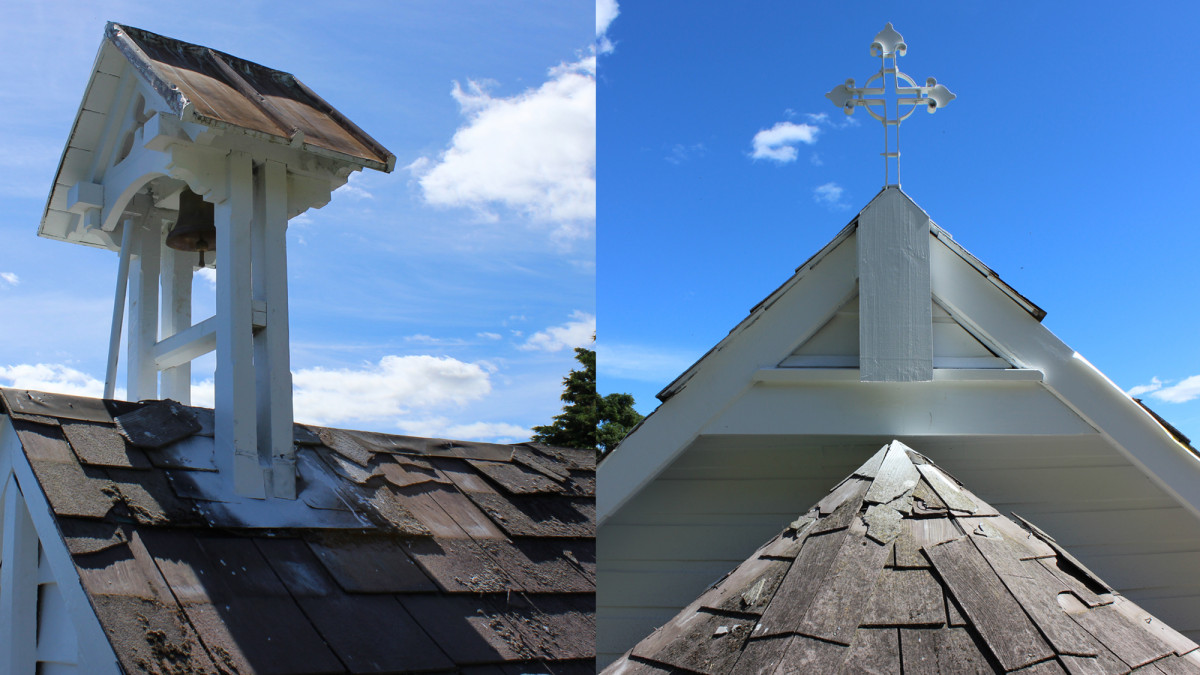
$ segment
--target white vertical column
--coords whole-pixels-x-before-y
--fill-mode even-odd
[[[129,335],[127,361],[127,398],[133,401],[158,398],[157,383],[158,378],[153,353],[158,336],[158,289],[161,252],[161,222],[137,224],[133,237],[133,251],[136,256],[130,265]]]
[[[193,265],[199,258],[197,253],[173,250],[164,246],[162,250],[161,305],[161,338],[165,339],[191,326],[191,312]],[[190,382],[191,378],[190,361],[163,371],[160,376],[162,397],[176,400],[190,406]]]
[[[932,299],[930,281],[930,225],[928,216],[897,188],[885,188],[859,216],[857,234],[860,317],[859,343],[860,357],[860,380],[864,382],[877,381],[911,382],[932,380]]]
[[[290,367],[286,245],[287,213],[287,184],[286,165],[268,160],[259,168],[255,182],[254,263],[254,297],[266,304],[266,326],[257,333],[254,342],[258,413],[259,447],[271,458],[273,495],[282,498],[295,499],[295,462],[293,426],[292,385]]]
[[[0,628],[0,672],[33,675],[36,665],[38,566],[38,539],[16,480],[10,474],[6,478],[7,485],[3,489],[3,520],[0,534],[3,538],[3,557],[0,561]]]
[[[122,243],[120,254],[111,327],[104,393],[104,399],[114,399],[118,361],[128,284],[128,274],[133,245],[133,235],[136,228],[131,221],[127,220],[122,223]]]
[[[242,496],[266,498],[263,469],[259,459],[256,422],[254,351],[252,328],[251,233],[253,180],[251,158],[244,153],[232,152],[228,155],[227,198],[215,206],[217,268],[216,309],[215,440],[218,453],[231,453],[235,491]]]

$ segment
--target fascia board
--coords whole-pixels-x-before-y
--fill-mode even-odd
[[[1041,308],[1000,278],[993,270],[955,241],[950,233],[931,221],[931,234],[940,242],[964,260],[1021,307],[1038,321],[1042,321],[1047,313]]]
[[[753,385],[755,373],[764,368],[772,368],[795,349],[798,339],[819,329],[825,319],[856,291],[856,249],[850,232],[836,240],[845,244],[825,251],[818,264],[813,262],[757,309],[752,315],[689,370],[690,385],[679,389],[621,443],[598,467],[598,482],[604,486],[597,496],[598,524],[602,524],[686,449],[703,427]],[[802,288],[795,284],[802,275],[806,281]]]
[[[26,457],[10,418],[6,415],[0,415],[0,470],[8,464],[19,486],[36,533],[74,626],[78,642],[80,665],[86,665],[88,672],[100,675],[120,675],[121,671],[115,653],[102,628],[90,598],[84,590],[76,567],[59,529],[54,514]]]
[[[54,175],[54,179],[44,207],[38,233],[39,236],[67,241],[68,239],[49,235],[44,232],[45,223],[61,176],[68,152],[83,114],[88,97],[95,82],[97,74],[101,72],[101,63],[105,54],[105,49],[116,49],[106,40],[101,43],[94,61],[93,67],[79,104],[76,115],[72,124],[71,131],[60,155],[60,159]],[[94,153],[95,148],[84,148]]]
[[[962,258],[948,247],[934,247],[930,257],[934,270],[934,292],[954,311],[965,317],[992,342],[1011,353],[1023,364],[1044,373],[1044,386],[1102,434],[1127,459],[1194,516],[1200,519],[1200,457],[1172,437],[1161,425],[1109,379],[1005,295],[1000,289],[978,273]]]
[[[661,401],[666,401],[680,391],[710,356],[721,350],[757,320],[760,314],[770,308],[781,297],[806,277],[810,271],[820,264],[839,246],[853,235],[857,226],[857,217],[851,221],[825,246],[796,269],[793,275],[761,301],[752,307],[747,317],[737,324],[726,336],[656,395]]]

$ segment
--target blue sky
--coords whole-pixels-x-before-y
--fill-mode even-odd
[[[1200,101],[1192,67],[1198,9],[1181,3],[1102,7],[1093,3],[754,3],[625,3],[607,33],[615,48],[600,59],[598,74],[598,288],[600,389],[633,392],[643,413],[656,407],[655,393],[726,334],[758,302],[839,231],[883,186],[882,128],[860,110],[849,119],[823,96],[851,76],[861,83],[880,66],[867,49],[873,36],[890,20],[910,46],[899,67],[919,82],[932,75],[959,97],[932,117],[920,112],[903,125],[902,185],[906,192],[963,245],[1049,314],[1043,324],[1127,391],[1138,387],[1149,404],[1193,439],[1200,439],[1200,292],[1196,270],[1200,241],[1194,207],[1200,176],[1200,136],[1193,120]],[[786,122],[790,143],[754,147],[755,135]]]
[[[108,19],[203,45],[293,73],[398,156],[395,173],[357,173],[327,206],[293,219],[288,233],[292,355],[298,419],[346,427],[468,439],[521,439],[560,410],[561,378],[574,366],[572,346],[589,343],[594,329],[595,239],[595,9],[587,1],[407,2],[205,2],[54,2],[6,3],[0,15],[11,30],[0,51],[5,67],[0,93],[0,238],[0,311],[6,331],[0,342],[0,385],[100,394],[117,264],[116,254],[36,237],[37,226]],[[212,355],[194,365],[195,401],[211,401]],[[212,313],[212,285],[202,278],[197,283],[196,320]]]

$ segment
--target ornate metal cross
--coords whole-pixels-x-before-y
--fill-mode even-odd
[[[885,151],[881,154],[885,160],[885,185],[890,185],[890,159],[896,159],[896,178],[895,186],[899,187],[899,126],[920,106],[924,105],[931,114],[957,97],[954,93],[931,77],[926,80],[925,86],[917,86],[912,78],[898,69],[897,59],[906,53],[907,46],[890,22],[875,37],[871,45],[871,55],[881,57],[881,70],[869,78],[863,87],[855,87],[854,78],[833,88],[826,96],[850,116],[858,106],[865,106],[869,114],[883,124],[885,133]],[[891,74],[896,97],[894,117],[888,118],[888,103],[885,97],[888,74]],[[892,127],[895,128],[895,150],[892,149]],[[874,111],[874,107],[882,107],[882,115]],[[871,86],[878,80],[877,86]],[[909,106],[906,112],[903,106]],[[888,59],[892,62],[889,68]]]

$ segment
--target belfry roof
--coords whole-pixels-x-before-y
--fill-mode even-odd
[[[1113,590],[1040,529],[1014,515],[1015,521],[1002,515],[929,460],[894,440],[835,488],[827,496],[676,616],[603,671],[610,675],[680,672],[699,673],[1066,673],[1200,673],[1198,646]]]

